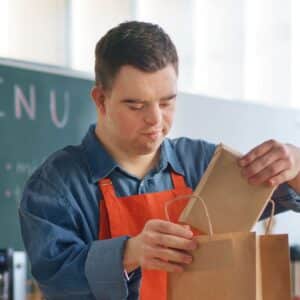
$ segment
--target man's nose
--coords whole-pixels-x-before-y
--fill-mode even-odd
[[[162,112],[160,107],[159,104],[154,104],[149,106],[148,110],[146,110],[145,120],[148,124],[153,125],[160,123],[162,119]]]

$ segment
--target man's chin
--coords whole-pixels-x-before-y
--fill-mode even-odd
[[[159,149],[162,143],[162,140],[158,142],[145,144],[140,146],[138,151],[140,155],[144,155],[156,153]]]

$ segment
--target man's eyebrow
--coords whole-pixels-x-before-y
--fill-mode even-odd
[[[126,99],[122,99],[121,102],[132,103],[143,103],[147,101],[141,99],[135,98],[124,98]],[[173,99],[174,98],[178,95],[176,94],[177,93],[173,94],[160,98],[160,101],[169,100]]]
[[[160,100],[170,100],[176,97],[177,96],[176,92],[175,94],[172,94],[161,98]]]

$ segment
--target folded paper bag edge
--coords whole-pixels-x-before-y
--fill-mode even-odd
[[[221,159],[222,155],[228,155],[233,156],[237,158],[243,155],[242,154],[234,150],[229,147],[222,144],[219,144],[216,148],[214,155],[202,177],[192,195],[200,195],[200,194],[210,177],[217,162]],[[227,230],[222,231],[223,229],[220,230],[216,228],[216,233],[234,232],[245,231],[250,231],[256,223],[263,212],[267,204],[275,189],[275,188],[270,187],[270,191],[267,191],[267,195],[266,199],[261,207],[257,207],[253,212],[253,220],[249,217],[246,225],[238,228],[234,228],[234,226]],[[195,205],[197,202],[197,198],[192,198],[188,203],[182,212],[179,218],[179,222],[182,222],[190,225],[207,234],[207,228],[204,227],[200,228],[199,224],[194,224],[190,217],[193,214],[191,210],[195,209]],[[256,186],[252,188],[257,188]],[[195,217],[192,218],[195,219]]]

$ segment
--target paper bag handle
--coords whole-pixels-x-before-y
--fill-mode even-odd
[[[179,200],[190,198],[194,198],[200,200],[201,205],[203,206],[206,218],[208,223],[209,233],[209,237],[212,237],[213,235],[213,228],[210,216],[208,210],[208,209],[202,197],[194,195],[180,195],[182,196],[178,196],[171,200],[166,202],[164,207],[165,213],[165,215],[168,221],[170,221],[170,219],[168,209],[170,205]]]
[[[275,201],[271,199],[270,198],[269,203],[271,203],[272,207],[271,214],[268,221],[266,228],[265,234],[267,235],[271,233],[270,232],[273,221],[275,213]]]
[[[170,218],[168,210],[170,205],[177,201],[184,199],[191,198],[189,199],[194,198],[200,200],[200,202],[204,209],[205,215],[207,219],[209,232],[209,236],[212,237],[214,233],[213,232],[213,228],[210,216],[206,205],[205,202],[201,196],[191,195],[180,195],[182,196],[178,196],[171,200],[166,202],[164,207],[165,213],[165,215],[168,221],[170,221]],[[270,199],[269,201],[272,205],[271,214],[268,221],[265,232],[266,235],[270,234],[270,232],[274,217],[275,213],[275,204],[274,200]]]

